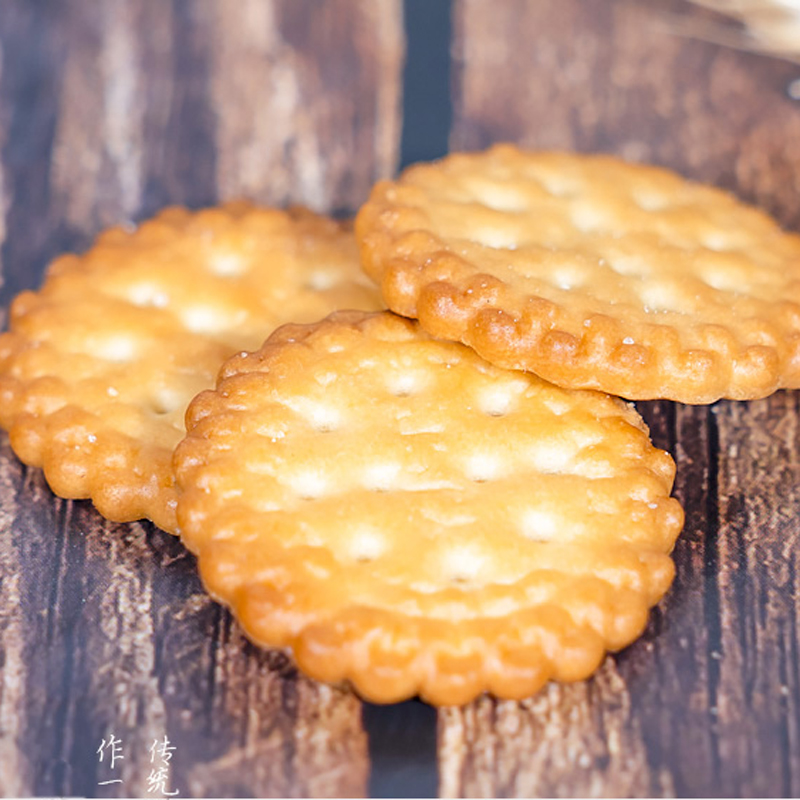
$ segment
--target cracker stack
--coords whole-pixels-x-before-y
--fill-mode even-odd
[[[43,288],[14,301],[10,332],[0,337],[0,420],[21,460],[42,468],[54,491],[65,497],[90,497],[102,513],[117,521],[146,517],[177,534],[196,555],[208,592],[231,608],[256,643],[290,650],[302,670],[321,680],[350,682],[364,698],[387,703],[419,694],[433,704],[461,704],[488,690],[499,697],[524,698],[548,680],[584,679],[610,651],[634,641],[673,578],[671,551],[684,517],[671,492],[675,468],[671,457],[651,444],[645,424],[627,400],[659,397],[693,403],[762,397],[779,388],[800,386],[800,239],[719,190],[693,184],[661,169],[631,165],[608,157],[529,153],[500,146],[408,169],[397,181],[379,183],[357,217],[356,233],[304,211],[281,212],[237,204],[197,213],[172,208],[132,233],[110,231],[83,257],[66,256],[52,264]],[[381,286],[382,300],[360,271],[357,243],[366,272]]]

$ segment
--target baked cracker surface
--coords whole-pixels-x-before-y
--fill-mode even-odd
[[[322,681],[350,681],[363,697],[382,703],[418,695],[437,705],[464,703],[485,691],[507,699],[528,696],[550,678],[567,681],[585,678],[597,667],[606,650],[624,647],[644,630],[648,610],[667,590],[674,572],[669,555],[682,524],[682,509],[670,495],[675,469],[670,457],[650,443],[646,426],[632,407],[601,392],[563,390],[531,374],[495,368],[462,344],[433,340],[413,322],[391,314],[337,313],[317,324],[283,326],[256,353],[234,356],[221,370],[216,390],[200,393],[187,412],[187,437],[175,450],[180,535],[198,558],[202,577],[210,594],[233,609],[249,636],[259,644],[290,649],[301,670]]]
[[[85,255],[64,255],[51,264],[41,290],[19,294],[11,307],[9,332],[0,336],[0,425],[9,431],[12,448],[25,463],[42,468],[54,492],[66,498],[91,498],[102,515],[118,522],[147,517],[167,531],[175,531],[175,495],[171,453],[184,434],[184,414],[191,397],[213,384],[219,366],[235,352],[256,347],[272,329],[290,320],[311,321],[338,308],[378,309],[384,304],[359,267],[357,251],[350,228],[302,209],[279,211],[239,202],[197,212],[172,207],[132,231],[117,228],[103,233]]]
[[[564,387],[598,389],[632,399],[666,398],[689,403],[709,403],[719,398],[748,399],[766,396],[779,388],[800,388],[800,236],[782,231],[771,217],[716,188],[693,183],[665,169],[627,163],[611,156],[525,151],[510,145],[497,145],[484,152],[451,155],[437,162],[410,166],[397,181],[378,183],[357,217],[356,229],[366,270],[380,283],[389,309],[418,320],[433,335],[465,342],[498,366],[530,370]]]

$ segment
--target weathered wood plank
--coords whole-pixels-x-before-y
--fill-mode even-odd
[[[748,404],[728,404],[717,413],[719,446],[718,499],[720,523],[718,592],[721,612],[715,723],[718,733],[721,765],[718,788],[723,794],[743,791],[756,797],[771,794],[795,796],[800,792],[800,670],[797,657],[799,596],[795,579],[800,551],[800,450],[797,433],[800,405],[797,392],[783,392],[768,399]]]
[[[22,796],[29,791],[33,781],[32,761],[25,757],[15,736],[19,720],[25,717],[25,678],[28,661],[25,645],[27,631],[20,610],[24,581],[19,551],[5,542],[0,548],[0,763],[3,767],[0,789],[5,796]],[[18,491],[22,481],[23,466],[10,457],[7,451],[0,459],[0,490],[3,500],[0,506],[0,530],[5,541],[12,530],[12,522],[19,513]]]
[[[440,716],[440,748],[442,763],[440,794],[446,797],[529,796],[649,796],[675,793],[667,770],[652,775],[638,722],[631,712],[631,699],[628,688],[610,657],[593,680],[567,685],[550,684],[538,695],[522,703],[500,702],[485,697],[464,709],[445,709]]]
[[[396,165],[400,133],[398,77],[403,44],[398,2],[376,3],[365,0],[329,0],[324,3],[293,2],[265,3],[261,0],[244,0],[233,15],[224,1],[208,8],[207,29],[218,31],[211,48],[212,71],[211,88],[217,123],[217,184],[223,197],[246,195],[270,203],[302,202],[318,210],[347,209],[353,212],[366,197],[365,191],[378,177],[390,175]]]
[[[233,621],[202,592],[192,559],[172,537],[145,525],[99,524],[91,505],[54,500],[37,471],[25,475],[5,446],[2,453],[3,485],[11,488],[18,501],[4,520],[2,645],[5,659],[0,710],[3,768],[0,774],[0,794],[15,793],[144,796],[149,790],[150,744],[167,736],[176,749],[171,769],[172,787],[196,795],[363,795],[368,773],[366,741],[357,700],[350,692],[328,688],[298,677],[281,655],[258,650],[247,644]],[[94,751],[112,733],[122,741],[124,760],[114,773],[99,763]],[[120,786],[99,788],[97,782],[116,776],[124,781]],[[32,576],[51,575],[56,564],[53,584],[43,587]]]
[[[445,795],[753,795],[797,793],[800,779],[797,606],[800,601],[794,582],[798,523],[798,413],[796,393],[782,393],[758,403],[720,403],[711,410],[664,403],[641,404],[657,444],[674,453],[678,466],[675,493],[687,510],[686,528],[675,550],[678,577],[641,640],[609,661],[588,685],[549,689],[527,704],[482,702],[439,715],[441,789]],[[482,147],[495,140],[512,140],[533,147],[607,151],[670,166],[691,177],[716,183],[762,205],[789,226],[800,227],[799,173],[800,107],[786,92],[797,66],[693,38],[692,19],[702,19],[707,34],[715,19],[683,2],[604,2],[600,0],[517,0],[491,5],[476,0],[458,0],[455,9],[453,149]]]
[[[37,285],[46,262],[63,249],[82,248],[104,226],[141,218],[172,202],[195,206],[243,194],[265,202],[308,204],[324,210],[354,210],[376,178],[390,173],[397,161],[403,39],[400,1],[338,0],[321,7],[312,0],[242,0],[233,15],[226,0],[129,0],[50,2],[43,0],[11,0],[0,5],[0,232],[2,239],[2,307],[20,289]],[[52,497],[39,472],[26,470],[13,458],[4,436],[0,441],[0,795],[52,794],[111,796],[147,795],[151,741],[167,736],[174,747],[169,786],[185,796],[357,796],[366,793],[369,767],[361,704],[349,691],[322,686],[298,677],[283,656],[250,647],[231,618],[203,594],[192,559],[177,540],[145,524],[106,524],[87,503],[68,503]],[[96,749],[112,733],[122,741],[124,757],[112,774]],[[97,786],[112,777],[124,783]]]

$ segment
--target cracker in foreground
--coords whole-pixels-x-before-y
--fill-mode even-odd
[[[13,451],[27,464],[43,467],[47,481],[56,493],[67,498],[91,498],[101,513],[116,522],[146,517],[168,532],[175,530],[175,494],[171,460],[173,449],[185,433],[183,415],[192,396],[213,385],[219,365],[237,351],[258,347],[269,332],[287,321],[312,321],[338,308],[376,309],[383,306],[377,292],[361,272],[352,232],[344,226],[300,208],[287,212],[234,203],[194,213],[178,208],[170,208],[130,233],[118,228],[104,233],[84,256],[64,255],[52,264],[42,289],[18,295],[11,308],[10,332],[0,336],[0,425],[8,430]]]
[[[800,388],[800,236],[784,232],[765,214],[712,187],[698,185],[660,168],[630,164],[608,156],[526,152],[506,144],[478,153],[452,155],[438,162],[412,166],[395,182],[379,182],[355,222],[366,270],[380,283],[389,309],[414,318],[432,335],[462,341],[499,366],[529,370],[563,387],[598,389],[632,399],[666,398],[689,403],[708,403],[720,398],[749,399],[765,396],[780,388]]]
[[[643,632],[649,608],[666,592],[674,573],[669,554],[682,524],[682,508],[669,495],[675,470],[671,458],[651,445],[645,425],[630,405],[601,393],[562,390],[532,375],[495,368],[462,344],[432,340],[414,323],[387,312],[372,314],[338,313],[315,325],[287,325],[275,332],[258,352],[236,356],[222,368],[216,390],[200,393],[187,410],[187,437],[176,450],[180,534],[197,558],[208,592],[232,608],[250,637],[264,645],[291,649],[300,668],[317,680],[350,681],[364,698],[388,703],[419,694],[433,704],[461,704],[486,691],[505,698],[527,697],[550,678],[567,681],[584,678],[597,667],[606,650],[622,648]]]

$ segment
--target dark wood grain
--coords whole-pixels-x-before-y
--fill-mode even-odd
[[[275,204],[302,203],[324,210],[355,210],[376,178],[392,173],[398,158],[403,34],[400,2],[277,0],[242,0],[233,7],[225,0],[12,1],[0,4],[0,233],[2,237],[2,308],[19,289],[37,285],[47,260],[64,249],[83,248],[103,227],[141,218],[172,202],[197,206],[240,195]],[[169,786],[185,796],[360,796],[367,792],[369,766],[361,703],[349,692],[301,679],[282,654],[260,651],[248,644],[231,618],[204,594],[192,559],[176,539],[146,524],[116,525],[103,521],[89,504],[54,499],[38,471],[24,469],[12,455],[4,435],[0,439],[0,795],[149,796],[150,744],[167,736],[174,747]],[[111,733],[122,740],[124,758],[112,773],[95,752]],[[122,778],[123,784],[97,785],[108,778]]]
[[[675,493],[687,511],[686,527],[674,551],[678,572],[673,589],[655,613],[645,637],[614,658],[589,683],[549,689],[527,703],[498,703],[489,699],[439,715],[440,787],[443,795],[590,796],[739,796],[796,795],[800,790],[800,703],[797,649],[799,596],[795,584],[800,506],[798,393],[783,392],[754,403],[721,402],[709,409],[662,403],[640,404],[657,443],[674,454],[678,467]],[[601,0],[511,0],[497,4],[465,0],[456,3],[453,149],[482,147],[495,140],[512,140],[533,147],[607,151],[668,166],[688,176],[718,184],[767,209],[792,228],[800,226],[800,107],[786,91],[798,74],[795,65],[706,41],[719,20],[683,2],[605,2]]]

